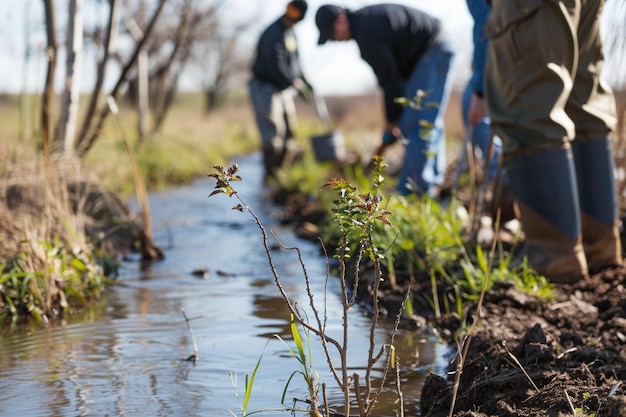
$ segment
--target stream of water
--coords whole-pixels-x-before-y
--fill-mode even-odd
[[[262,353],[247,411],[280,407],[283,390],[292,373],[300,369],[297,362],[273,335],[278,333],[292,348],[288,312],[275,285],[262,243],[262,237],[250,214],[230,210],[236,201],[221,194],[208,198],[215,182],[207,177],[187,186],[150,194],[156,245],[165,250],[165,260],[145,265],[132,257],[123,262],[118,280],[122,285],[110,288],[105,298],[85,312],[69,318],[64,323],[46,327],[30,326],[5,329],[0,340],[0,416],[218,416],[241,415],[245,376],[251,374]],[[285,245],[299,246],[317,304],[326,300],[329,333],[338,339],[342,333],[338,280],[331,277],[325,294],[326,265],[318,245],[298,239],[290,228],[273,219],[280,209],[269,202],[260,183],[260,154],[237,158],[244,181],[237,184],[237,189],[246,202]],[[428,371],[442,373],[448,351],[432,337],[413,330],[400,330],[395,342],[402,367],[402,383],[406,416],[419,415],[419,393]],[[294,251],[274,249],[272,255],[284,289],[303,308],[308,305],[302,268]],[[362,375],[369,345],[369,317],[355,307],[350,313],[348,362],[351,370]],[[342,400],[317,339],[312,339],[313,366],[327,386],[330,402],[340,407]],[[397,396],[391,385],[380,398],[374,416],[396,416],[399,409]],[[293,399],[304,400],[307,394],[302,378],[294,377],[289,386],[286,404],[293,405]],[[383,321],[374,338],[379,345],[388,342],[394,324]],[[198,364],[182,360],[193,354],[193,343],[181,310],[189,317],[199,354]],[[196,269],[207,270],[206,277],[191,274]],[[268,411],[260,415],[291,415],[284,412]]]

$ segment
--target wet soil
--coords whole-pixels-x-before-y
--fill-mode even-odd
[[[462,416],[626,416],[626,292],[625,283],[626,269],[620,268],[604,271],[592,276],[590,280],[555,288],[553,300],[545,301],[517,291],[509,284],[498,284],[486,294],[475,331],[471,336],[456,396],[455,415]],[[421,397],[422,415],[431,417],[448,415],[453,395],[453,386],[459,356],[451,358],[450,372],[447,376],[429,375]],[[449,332],[453,332],[455,319],[444,317],[434,321],[435,326]]]
[[[552,300],[541,299],[519,291],[510,283],[496,283],[485,295],[479,317],[475,320],[477,303],[468,305],[463,318],[451,314],[435,317],[425,301],[416,303],[417,308],[422,307],[414,321],[414,325],[427,325],[440,334],[442,339],[462,352],[466,349],[458,386],[455,393],[455,380],[459,367],[459,353],[450,358],[447,375],[430,375],[427,379],[421,397],[421,416],[432,417],[448,416],[454,398],[454,416],[472,417],[565,416],[626,417],[626,267],[605,270],[592,276],[589,280],[555,287]],[[322,208],[308,197],[281,192],[275,194],[275,200],[283,205],[285,221],[293,223],[297,234],[306,239],[317,239],[319,226],[325,219]],[[397,289],[388,288],[377,295],[391,318],[399,306],[407,286],[400,280]],[[430,294],[429,280],[410,283],[414,294]]]

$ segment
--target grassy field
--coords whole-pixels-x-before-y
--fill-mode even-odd
[[[110,227],[119,228],[119,219],[125,219],[123,204],[108,204],[117,198],[106,194],[110,191],[123,199],[140,189],[133,180],[132,163],[136,156],[146,189],[153,189],[187,183],[210,172],[214,164],[226,165],[232,157],[259,149],[260,142],[252,111],[245,95],[234,99],[213,113],[205,112],[201,94],[180,94],[160,131],[139,141],[136,132],[137,119],[134,112],[121,104],[119,116],[110,115],[100,135],[84,161],[61,159],[46,163],[41,153],[39,119],[40,105],[38,96],[0,96],[0,159],[4,162],[0,167],[0,285],[0,320],[28,315],[42,321],[100,296],[106,282],[102,278],[108,268],[115,268],[98,236],[111,237]],[[340,129],[346,138],[348,151],[366,161],[379,140],[384,117],[380,95],[352,97],[328,97],[326,102],[331,119],[331,126],[323,126],[312,103],[297,101],[298,126],[295,134],[303,152],[311,152],[310,138],[331,129]],[[453,99],[449,112],[450,143],[463,135],[458,120],[458,100]],[[324,167],[313,166],[314,171],[305,169],[304,182],[314,175],[316,182],[325,179]],[[70,190],[82,189],[84,184],[96,184],[95,193]],[[103,216],[108,219],[102,229],[95,225]],[[133,145],[133,154],[128,153],[125,146],[126,139]],[[312,158],[308,158],[310,164],[316,165]],[[316,184],[310,190],[320,190]]]
[[[135,148],[148,188],[155,188],[187,182],[194,177],[204,175],[213,164],[225,164],[230,157],[258,149],[260,142],[252,110],[246,96],[235,97],[221,108],[211,113],[205,113],[201,93],[180,93],[160,132],[145,139]],[[25,162],[36,162],[39,148],[39,96],[0,96],[0,122],[4,128],[0,131],[0,158],[7,162],[4,169],[13,162],[21,167]],[[120,121],[110,115],[100,137],[85,159],[86,172],[100,180],[106,188],[116,190],[127,196],[132,188],[130,165],[124,150],[122,132],[118,124],[121,120],[136,144],[136,117],[134,112],[121,106]],[[383,106],[379,95],[362,96],[325,97],[333,128],[340,129],[345,135],[348,147],[357,154],[367,156],[376,145],[379,139],[383,122]],[[318,117],[313,103],[296,100],[299,124],[297,135],[305,149],[310,145],[306,141],[313,135],[324,133],[326,128]],[[449,142],[453,149],[463,133],[460,117],[458,94],[453,94],[446,119]]]

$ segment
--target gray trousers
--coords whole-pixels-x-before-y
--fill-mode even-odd
[[[261,138],[265,171],[265,176],[274,176],[276,169],[281,167],[289,149],[296,123],[295,106],[291,89],[280,90],[271,84],[254,79],[248,83],[251,102],[254,109],[257,124]]]

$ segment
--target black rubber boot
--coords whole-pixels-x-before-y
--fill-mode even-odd
[[[524,238],[524,246],[521,255],[528,258],[529,265],[555,283],[572,283],[588,277],[588,268],[583,248],[577,183],[572,150],[568,148],[546,151],[505,159],[504,166],[507,170],[511,189],[517,201]]]
[[[591,273],[597,272],[607,267],[618,266],[622,265],[622,250],[619,229],[619,222],[617,210],[618,204],[617,200],[613,153],[611,141],[607,138],[602,139],[583,141],[578,140],[573,142],[572,147],[574,155],[576,168],[581,216],[584,249],[587,259],[589,269]]]
[[[268,184],[275,180],[276,176],[277,158],[276,151],[273,146],[269,145],[263,147],[263,154],[264,176],[264,183]]]

